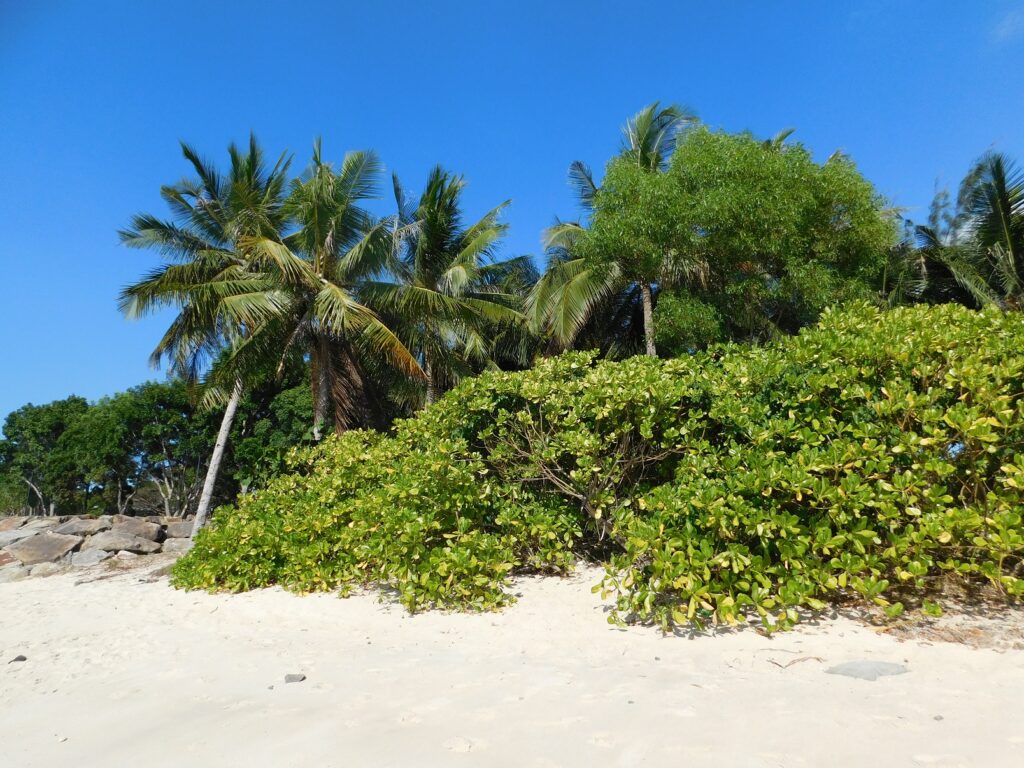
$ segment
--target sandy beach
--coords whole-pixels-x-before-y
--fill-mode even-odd
[[[571,579],[523,579],[516,584],[519,602],[502,613],[479,615],[431,613],[413,616],[368,594],[342,600],[330,595],[297,596],[275,589],[230,596],[176,591],[149,566],[120,573],[100,569],[0,585],[0,743],[4,768],[158,766],[536,766],[712,765],[717,766],[1018,766],[1024,764],[1024,651],[1005,643],[987,649],[919,637],[900,639],[848,618],[832,618],[769,638],[750,630],[691,636],[665,636],[649,628],[618,629],[605,623],[605,607],[591,589],[600,572],[586,569]],[[907,672],[870,681],[825,672],[849,661],[881,661],[906,666]],[[284,683],[287,674],[306,675],[303,682]]]

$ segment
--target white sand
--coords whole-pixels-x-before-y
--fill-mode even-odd
[[[768,639],[748,630],[712,636],[664,637],[650,628],[619,630],[607,625],[599,599],[588,590],[598,573],[590,570],[573,580],[531,579],[519,583],[520,602],[499,615],[406,614],[367,595],[344,600],[325,595],[298,597],[275,589],[231,597],[174,591],[163,579],[143,583],[139,571],[76,586],[83,573],[0,585],[0,766],[20,767],[295,766],[716,766],[1024,766],[1024,652],[898,640],[842,618]],[[824,673],[833,664],[862,659],[905,663],[910,673],[869,682]],[[287,672],[308,675],[303,683],[283,684]],[[18,653],[29,661],[7,664]]]

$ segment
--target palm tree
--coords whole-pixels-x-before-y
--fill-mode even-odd
[[[517,306],[520,297],[508,290],[513,273],[527,274],[526,258],[501,261],[494,260],[495,249],[508,228],[498,220],[508,201],[498,205],[468,227],[463,224],[462,195],[466,184],[463,178],[435,166],[415,207],[410,204],[397,176],[393,180],[398,212],[387,226],[392,235],[391,281],[369,282],[364,290],[367,299],[397,321],[401,336],[416,356],[425,374],[424,402],[428,405],[463,376],[491,360],[495,339],[486,332],[497,324],[514,324],[523,321]]]
[[[586,228],[586,220],[565,222],[559,221],[545,231],[543,239],[549,265],[528,298],[527,308],[532,328],[539,330],[546,327],[557,347],[569,347],[581,339],[599,340],[608,345],[610,353],[628,353],[635,344],[637,327],[643,329],[643,345],[646,355],[656,355],[653,320],[653,282],[663,283],[683,267],[666,263],[664,273],[655,281],[633,277],[616,261],[598,263],[578,256],[576,247]],[[681,131],[697,120],[691,110],[677,105],[662,106],[656,101],[630,118],[622,129],[623,139],[618,159],[635,164],[643,170],[656,173],[665,169]],[[569,179],[577,194],[585,219],[589,218],[600,190],[588,166],[576,160],[569,167]]]
[[[987,300],[1008,309],[1019,309],[1024,301],[1024,195],[1024,174],[1011,160],[1001,153],[989,153],[981,159],[962,184],[960,195],[960,206],[966,218],[969,237],[979,252],[978,270],[988,289],[987,294],[970,289],[972,282],[964,272],[960,277],[967,280],[965,286],[982,301]]]
[[[996,305],[1006,309],[1019,309],[1024,302],[1024,175],[1006,156],[999,153],[989,153],[978,161],[962,182],[954,211],[946,193],[939,193],[932,205],[928,224],[914,227],[915,248],[905,250],[901,271],[914,273],[916,279],[911,296],[924,301],[954,301],[972,306]]]
[[[422,378],[424,374],[413,355],[394,332],[361,297],[363,285],[384,275],[391,255],[391,233],[387,221],[377,222],[361,204],[376,195],[382,164],[373,152],[349,152],[337,170],[323,160],[319,142],[315,144],[310,170],[293,182],[286,209],[299,228],[285,237],[263,236],[248,239],[242,244],[261,289],[234,298],[233,308],[252,331],[232,352],[232,361],[240,361],[244,369],[259,361],[276,360],[281,364],[294,349],[302,349],[310,359],[314,402],[314,437],[319,440],[330,418],[337,433],[359,425],[383,426],[384,412],[365,368],[385,363],[410,376]]]
[[[189,380],[197,380],[219,353],[240,343],[249,329],[224,302],[225,297],[242,295],[253,278],[240,244],[251,237],[277,237],[285,226],[284,193],[289,162],[284,153],[269,170],[255,136],[251,135],[247,153],[232,144],[229,148],[230,170],[225,179],[188,144],[182,143],[182,151],[197,177],[161,189],[161,195],[172,211],[172,221],[145,214],[134,215],[128,228],[120,232],[121,241],[129,247],[156,250],[164,260],[163,264],[121,292],[119,304],[125,315],[135,318],[166,308],[175,308],[178,313],[150,357],[154,367],[166,359],[173,371]],[[193,534],[206,523],[229,432],[243,391],[244,372],[236,370],[197,508]]]

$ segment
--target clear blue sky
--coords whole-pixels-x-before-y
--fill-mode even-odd
[[[414,190],[437,161],[468,176],[470,214],[510,197],[508,253],[539,253],[538,232],[556,216],[576,213],[564,173],[570,161],[582,158],[598,170],[617,147],[619,125],[653,99],[686,103],[711,125],[768,135],[787,126],[821,157],[841,147],[890,200],[921,217],[938,182],[955,186],[975,156],[994,146],[1024,161],[1024,0],[864,0],[860,2],[671,2],[531,1],[331,2],[137,2],[0,1],[0,416],[28,401],[39,403],[76,393],[93,399],[157,376],[145,362],[167,319],[127,322],[114,306],[118,290],[153,264],[151,257],[119,247],[116,232],[136,210],[164,214],[157,190],[186,172],[176,142],[184,138],[220,162],[230,140],[244,140],[253,129],[270,151],[292,150],[301,169],[318,134],[333,159],[352,148],[373,148]]]

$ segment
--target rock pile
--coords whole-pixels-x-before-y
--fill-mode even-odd
[[[44,576],[59,572],[70,566],[92,566],[113,557],[128,558],[162,552],[178,554],[187,551],[193,522],[191,518],[159,517],[133,517],[115,515],[92,518],[83,516],[42,517],[0,517],[0,582],[13,581],[30,576]]]

